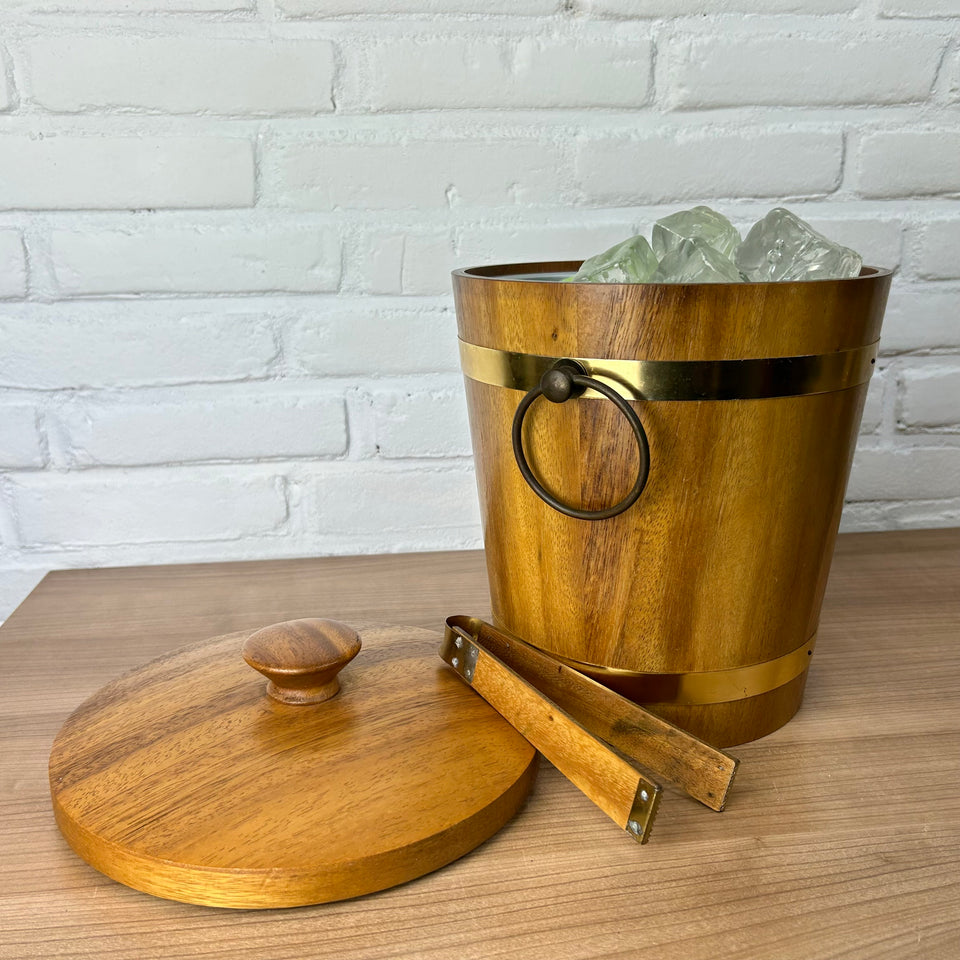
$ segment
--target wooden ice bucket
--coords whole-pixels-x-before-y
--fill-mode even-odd
[[[747,284],[567,284],[535,277],[577,270],[577,261],[493,266],[454,271],[453,282],[495,622],[714,744],[724,746],[756,739],[789,721],[801,702],[868,381],[873,369],[891,272],[868,267],[851,280]],[[563,359],[576,363],[543,377]]]

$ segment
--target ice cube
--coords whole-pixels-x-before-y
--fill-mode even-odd
[[[659,260],[678,248],[685,239],[701,239],[723,256],[730,258],[741,241],[740,234],[730,221],[722,215],[706,206],[701,205],[688,210],[680,211],[663,218],[654,224],[652,232],[652,248]]]
[[[638,235],[620,243],[609,249],[584,261],[578,272],[568,279],[573,282],[625,282],[640,283],[647,282],[657,267],[658,261],[645,237]]]
[[[704,283],[739,282],[743,279],[733,262],[700,238],[682,240],[679,246],[665,255],[651,278],[652,283]]]
[[[753,226],[734,255],[735,263],[747,279],[755,282],[851,278],[858,276],[862,265],[862,258],[852,250],[830,241],[794,214],[784,208],[775,208]]]

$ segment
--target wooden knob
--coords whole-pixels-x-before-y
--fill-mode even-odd
[[[361,642],[355,630],[337,621],[321,619],[301,619],[278,623],[261,629],[249,637],[244,644],[242,654],[247,663],[268,678],[267,692],[272,698],[287,704],[304,705],[322,702],[335,696],[341,689],[336,675],[360,650]]]

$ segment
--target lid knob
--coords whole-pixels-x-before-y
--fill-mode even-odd
[[[247,663],[269,679],[266,690],[270,697],[287,704],[304,705],[322,702],[335,696],[341,689],[336,674],[360,651],[361,642],[356,631],[341,622],[323,619],[300,619],[278,623],[259,630],[245,641],[242,652]]]

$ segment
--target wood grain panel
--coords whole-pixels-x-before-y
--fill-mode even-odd
[[[810,641],[816,629],[867,385],[825,393],[753,400],[632,402],[648,436],[651,466],[646,488],[635,507],[603,522],[572,519],[550,508],[526,485],[515,464],[509,430],[522,392],[465,380],[495,622],[546,651],[587,664],[640,673],[674,674],[723,670],[778,659]],[[824,283],[665,285],[574,284],[498,281],[494,275],[508,268],[487,268],[485,276],[455,275],[460,337],[474,344],[527,353],[631,359],[686,360],[813,355],[870,344],[877,338],[889,281],[887,273]],[[574,506],[595,510],[619,501],[634,483],[638,462],[636,443],[626,421],[610,402],[588,399],[554,405],[541,398],[531,407],[524,424],[524,447],[532,469],[551,493]],[[791,716],[802,698],[803,676],[751,703],[664,707],[670,719],[717,746],[733,745],[764,735]]]
[[[757,358],[828,353],[874,342],[879,336],[891,275],[866,267],[862,277],[844,280],[749,284],[568,284],[497,280],[501,274],[578,269],[578,261],[497,266],[453,273],[460,339],[494,349],[559,356],[581,356],[660,360],[704,360]]]
[[[365,650],[342,676],[342,692],[321,703],[280,702],[267,695],[265,680],[240,657],[247,633],[232,634],[167,655],[107,685],[72,713],[55,740],[50,759],[50,785],[57,822],[70,844],[87,862],[116,880],[158,896],[194,903],[245,908],[292,906],[354,897],[410,880],[464,855],[502,826],[523,804],[535,774],[535,752],[507,723],[442,667],[437,655],[440,635],[410,628],[357,625]],[[261,660],[277,651],[269,638],[257,647]]]
[[[738,748],[741,765],[727,809],[719,816],[676,794],[665,794],[653,842],[639,848],[550,766],[542,767],[534,794],[519,816],[469,856],[403,887],[346,902],[279,911],[225,911],[156,899],[117,884],[83,864],[60,836],[51,811],[46,768],[50,743],[70,711],[111,677],[181,644],[294,617],[325,616],[423,623],[438,631],[444,616],[461,609],[489,615],[483,555],[475,552],[57,572],[49,576],[0,629],[5,668],[0,674],[0,956],[5,960],[184,960],[300,960],[315,955],[350,960],[634,960],[640,954],[675,960],[954,960],[960,923],[960,529],[840,535],[837,542],[803,707],[791,723],[764,739]]]

